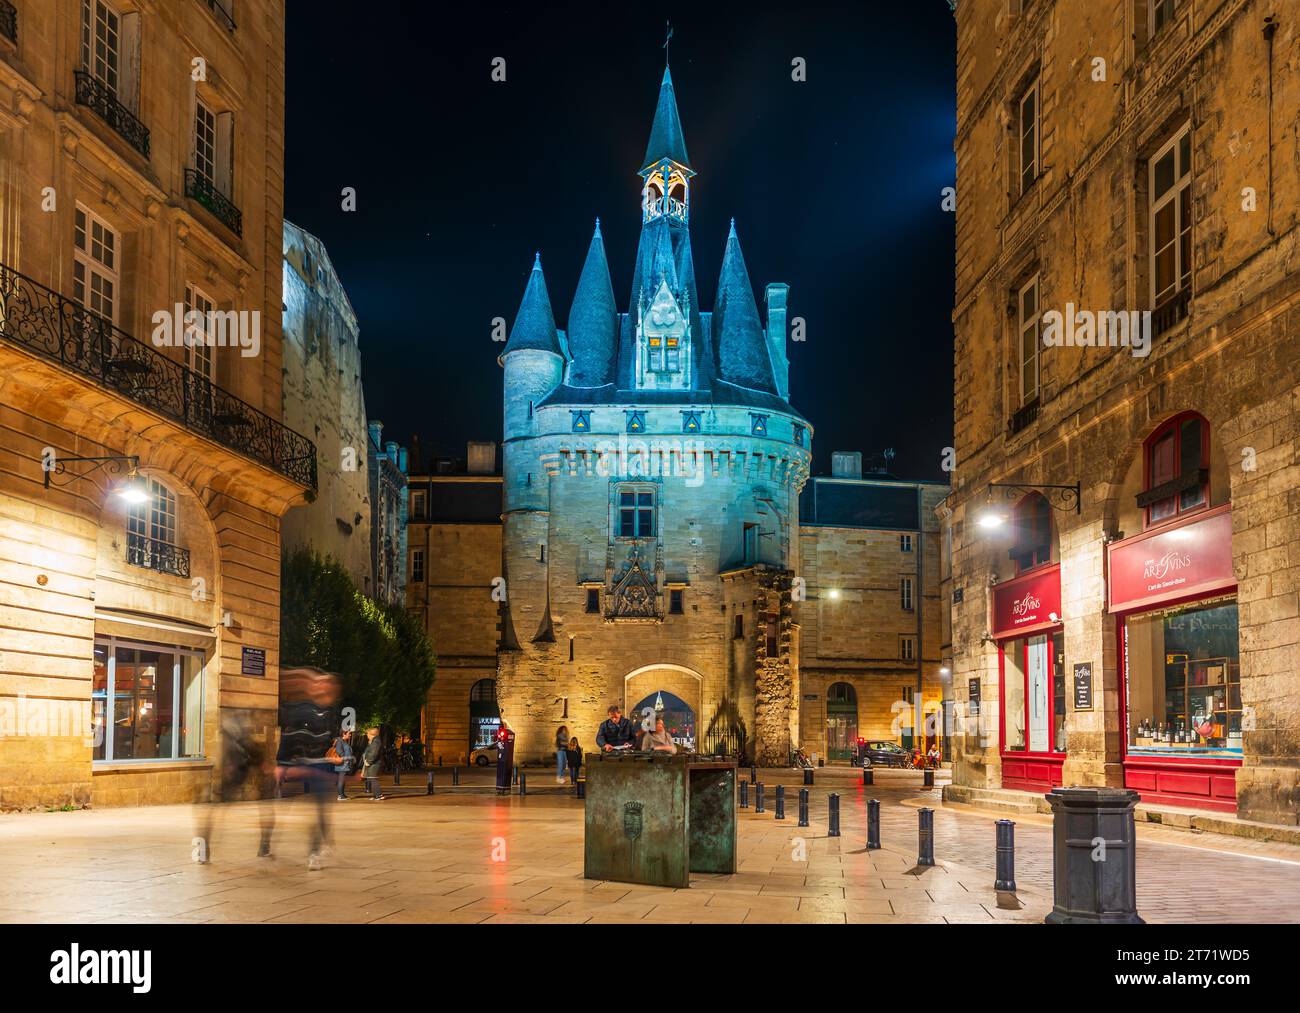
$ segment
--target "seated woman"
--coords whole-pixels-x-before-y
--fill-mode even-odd
[[[671,755],[677,753],[677,747],[666,730],[663,719],[659,717],[656,721],[654,731],[646,733],[642,741],[641,749],[651,751],[661,751]]]

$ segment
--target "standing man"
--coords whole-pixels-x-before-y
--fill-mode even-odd
[[[630,750],[633,746],[633,734],[631,722],[622,717],[620,705],[613,704],[608,707],[608,718],[599,727],[596,738],[597,747],[607,753],[616,750]]]

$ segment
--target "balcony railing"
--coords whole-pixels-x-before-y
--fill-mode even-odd
[[[216,188],[215,184],[203,174],[193,169],[185,169],[184,186],[186,196],[194,199],[206,208],[228,228],[237,235],[242,236],[242,212],[223,194]]]
[[[205,0],[206,4],[220,23],[230,32],[234,32],[236,28],[231,12],[227,8],[230,0]]]
[[[77,70],[75,74],[77,103],[88,106],[133,147],[148,159],[150,151],[150,132],[141,122],[116,96],[105,84],[86,71]]]
[[[142,343],[79,304],[0,263],[0,338],[59,364],[215,442],[314,490],[317,482],[316,449],[310,440],[149,346]]]
[[[1012,415],[1008,421],[1008,435],[1014,435],[1023,430],[1037,420],[1040,408],[1040,401],[1036,398],[1023,406]]]
[[[1185,287],[1169,298],[1152,312],[1152,333],[1159,336],[1181,323],[1187,316],[1190,297],[1190,289]]]
[[[0,0],[0,35],[6,38],[13,43],[17,44],[17,8],[8,0]]]
[[[187,579],[190,577],[190,551],[164,541],[129,531],[127,542],[126,560],[128,564],[147,568],[163,573]]]

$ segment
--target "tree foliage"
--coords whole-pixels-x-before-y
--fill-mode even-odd
[[[378,604],[358,590],[341,563],[304,547],[284,553],[281,577],[281,666],[311,665],[339,675],[343,685],[342,705],[354,708],[360,725],[386,725],[406,729],[414,727],[437,667],[434,651],[423,628],[405,608]]]

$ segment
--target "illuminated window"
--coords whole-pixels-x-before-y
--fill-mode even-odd
[[[763,436],[767,434],[767,420],[768,416],[763,414],[755,414],[751,413],[751,431],[753,435]]]
[[[806,427],[798,424],[793,424],[793,439],[796,446],[804,447],[806,439]]]
[[[75,300],[86,309],[112,323],[116,323],[118,280],[118,235],[108,224],[81,205],[76,206],[74,218],[73,296]]]
[[[1137,497],[1137,505],[1146,509],[1146,524],[1154,524],[1182,513],[1202,508],[1209,503],[1209,426],[1198,414],[1184,414],[1167,421],[1147,440],[1145,450],[1145,491]]]
[[[618,494],[617,531],[619,537],[632,538],[642,538],[653,537],[655,532],[654,513],[654,490],[645,488],[620,489]]]

